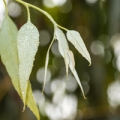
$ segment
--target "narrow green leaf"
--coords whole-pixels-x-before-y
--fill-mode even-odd
[[[28,82],[28,86],[26,98],[26,104],[30,109],[36,117],[38,119],[36,120],[40,120],[39,110],[38,109],[35,101],[34,98],[32,91],[31,85],[29,81]]]
[[[60,29],[56,27],[55,31],[56,39],[57,39],[59,44],[58,43],[59,47],[58,45],[59,49],[60,54],[63,56],[65,63],[66,69],[66,73],[68,76],[68,67],[69,61],[68,52],[66,52],[70,49],[69,48],[66,38],[64,34]]]
[[[73,65],[74,68],[75,66],[75,64],[74,55],[72,51],[69,51],[69,55],[71,56],[70,59],[71,57],[71,61]]]
[[[69,66],[73,74],[76,79],[76,80],[78,83],[80,87],[84,98],[86,99],[83,88],[82,87],[80,80],[76,71],[75,68],[74,63],[75,65],[74,58],[72,51],[69,51],[69,54],[70,62]]]
[[[80,80],[77,73],[75,69],[75,61],[74,61],[74,57],[72,51],[71,51],[62,46],[59,42],[59,50],[65,61],[67,66],[66,66],[67,68],[66,69],[68,69],[68,64],[74,76],[75,76],[77,82],[77,81],[81,89],[83,96],[86,99],[85,95],[84,95],[84,92],[81,84],[81,85]],[[61,52],[61,51],[63,51]],[[62,53],[63,52],[63,53]]]
[[[19,76],[20,86],[22,94],[22,96],[24,104],[24,108],[25,108],[26,102],[26,98],[28,83],[29,77],[32,70],[34,58],[38,48],[39,42],[39,33],[36,27],[29,21],[30,22],[28,22],[22,26],[18,32],[17,43],[18,53],[19,69]]]
[[[6,68],[8,73],[10,76],[12,80],[12,82],[15,88],[18,92],[21,97],[21,93],[19,89],[18,74],[18,67],[17,52],[17,29],[13,22],[12,21],[9,17],[10,16],[6,15],[3,22],[0,32],[0,51],[1,59]]]
[[[45,69],[44,80],[43,86],[42,93],[44,93],[44,91],[46,80],[47,74],[47,70],[49,59],[49,48],[46,55],[45,65]]]
[[[46,80],[47,74],[47,70],[49,59],[49,52],[52,45],[55,39],[55,33],[54,36],[52,40],[52,42],[51,42],[46,55],[45,65],[45,69],[44,80],[43,86],[42,93],[44,93],[44,91]]]
[[[91,59],[88,51],[80,35],[77,31],[72,30],[68,30],[67,33],[67,39],[71,42],[81,55],[87,59],[90,64],[91,64]]]
[[[9,75],[11,77],[12,83],[15,89],[18,93],[21,99],[23,100],[20,88],[18,76],[18,63],[17,46],[17,34],[18,32],[16,27],[12,21],[9,17],[10,16],[6,15],[3,22],[2,26],[0,30],[0,51],[1,59],[6,68]],[[27,98],[26,103],[27,105],[31,110],[37,118],[39,120],[40,120],[38,108],[37,107],[33,97],[31,88],[30,83],[29,81],[28,87]]]
[[[56,32],[55,36],[56,34],[56,38],[58,41],[59,49],[60,53],[63,57],[65,61],[66,67],[66,72],[68,72],[68,66],[69,66],[72,72],[76,79],[76,80],[78,83],[80,87],[84,98],[86,99],[85,94],[84,96],[84,92],[82,86],[80,82],[80,80],[77,73],[75,69],[75,65],[74,56],[72,52],[72,51],[69,50],[68,44],[64,34],[60,29],[56,28],[55,34]]]
[[[63,32],[62,33],[62,29],[61,31],[57,26],[55,29],[55,34],[56,38],[65,48],[69,49],[69,47],[65,36]]]
[[[63,56],[65,62],[66,72],[67,77],[68,75],[68,68],[69,62],[68,49],[63,46],[59,41],[58,44],[59,42],[58,46],[60,54]]]

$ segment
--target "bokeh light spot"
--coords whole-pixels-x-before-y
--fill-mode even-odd
[[[43,5],[49,8],[52,8],[56,6],[61,6],[67,1],[65,0],[43,0]]]
[[[10,2],[8,6],[8,11],[10,16],[15,18],[19,16],[20,16],[21,12],[21,8],[19,4],[15,2]]]
[[[65,76],[66,89],[66,90],[70,92],[74,92],[77,88],[78,87],[78,83],[77,83],[75,78],[71,75],[69,74],[66,78]]]
[[[107,92],[108,96],[108,101],[111,107],[115,108],[120,105],[120,91],[119,93],[120,89],[120,81],[118,80],[117,80],[113,82],[108,86]]]
[[[45,68],[43,67],[44,68],[40,68],[37,72],[36,77],[38,81],[38,82],[43,83],[44,79]],[[46,83],[47,82],[51,79],[51,72],[48,68],[47,71]]]
[[[59,42],[55,41],[52,46],[51,49],[52,52],[55,56],[60,57],[61,56],[59,51],[58,48],[58,43]]]
[[[98,1],[96,0],[86,0],[87,3],[92,4],[96,3]]]
[[[64,5],[59,7],[60,12],[65,13],[67,13],[71,11],[72,7],[72,2],[70,1],[71,0],[67,1]]]
[[[99,41],[93,41],[90,47],[91,48],[91,52],[95,55],[99,55],[103,56],[104,54],[104,48],[103,44]]]
[[[45,98],[43,94],[42,94],[40,90],[34,90],[33,93],[35,100],[37,104],[43,104],[45,102]]]

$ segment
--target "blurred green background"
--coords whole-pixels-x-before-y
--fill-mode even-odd
[[[53,44],[50,53],[50,58],[48,70],[46,86],[44,96],[41,92],[43,83],[44,73],[44,68],[46,53],[49,45],[53,36],[53,26],[47,17],[37,11],[33,9],[30,9],[32,23],[36,25],[40,33],[40,43],[38,51],[35,58],[33,70],[30,77],[30,81],[32,86],[34,96],[40,112],[41,120],[120,120],[120,33],[120,0],[23,0],[34,5],[46,11],[51,14],[51,15],[57,23],[71,30],[77,30],[81,35],[90,54],[92,61],[92,65],[88,66],[89,64],[78,52],[69,42],[70,49],[73,51],[75,58],[76,66],[75,66],[81,81],[84,90],[87,98],[86,100],[82,97],[81,91],[75,79],[70,71],[68,77],[66,77],[65,72],[65,66],[64,61],[60,54],[58,50],[58,44],[56,40]],[[35,116],[32,113],[28,108],[23,113],[22,110],[23,105],[21,100],[11,84],[11,81],[5,69],[4,65],[0,61],[0,120],[36,120]],[[26,8],[23,6],[11,0],[8,2],[8,6],[9,14],[16,25],[19,29],[27,20]],[[0,2],[0,23],[2,20],[4,15],[2,12],[2,8],[3,6]]]

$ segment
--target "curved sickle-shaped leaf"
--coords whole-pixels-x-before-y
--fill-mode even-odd
[[[84,94],[84,91],[80,82],[80,79],[79,79],[78,75],[75,69],[75,61],[74,61],[74,57],[72,51],[69,50],[68,49],[65,49],[65,47],[62,46],[62,45],[60,45],[60,43],[59,43],[59,50],[64,59],[67,66],[66,66],[66,69],[68,69],[68,64],[75,78],[75,77],[77,82],[77,81],[80,87],[84,98],[86,99],[85,94]],[[61,52],[61,51],[63,51]],[[63,53],[62,53],[63,52]],[[68,71],[67,72],[68,72]]]
[[[69,59],[67,51],[69,50],[69,47],[66,39],[64,34],[60,29],[56,27],[55,30],[56,40],[57,38],[59,45],[58,43],[59,47],[58,45],[59,49],[60,54],[64,57],[64,58],[66,69],[66,73],[68,76],[68,69]]]
[[[71,42],[81,55],[87,59],[90,64],[91,64],[91,59],[87,49],[80,35],[77,31],[72,30],[68,30],[67,33],[67,39]]]
[[[49,47],[47,51],[45,63],[45,68],[44,81],[43,85],[42,94],[44,93],[45,83],[46,83],[47,71],[49,59],[49,52],[52,45],[55,39],[54,37],[55,37],[55,34],[52,40],[52,42],[51,42]]]
[[[80,87],[84,98],[86,99],[85,94],[84,96],[84,92],[82,86],[80,82],[80,80],[77,73],[75,69],[75,64],[74,57],[72,51],[69,50],[68,44],[64,34],[60,29],[56,28],[56,32],[55,30],[57,40],[58,40],[59,49],[60,53],[63,57],[65,61],[66,67],[66,72],[68,72],[68,66],[69,66],[72,72],[76,79],[76,80],[78,83]]]
[[[49,48],[46,55],[45,66],[45,70],[44,77],[44,81],[43,86],[42,93],[43,95],[44,91],[46,80],[47,74],[47,70],[49,59]]]
[[[63,56],[65,62],[66,72],[67,77],[68,75],[68,70],[69,60],[68,51],[67,53],[68,49],[66,49],[60,42],[58,45],[60,54]]]
[[[74,66],[75,62],[74,61],[74,57],[72,51],[69,51],[69,54],[70,62],[69,66],[73,74],[76,79],[76,80],[78,83],[80,87],[84,98],[86,99],[83,88],[82,87],[80,80]]]
[[[12,83],[15,89],[18,93],[22,100],[23,100],[20,88],[18,76],[18,63],[17,46],[17,34],[18,32],[16,27],[12,21],[9,17],[10,16],[6,15],[4,20],[3,23],[3,24],[0,31],[0,51],[1,59],[6,68],[9,75],[11,77]],[[27,98],[26,103],[27,105],[35,115],[36,116],[38,120],[40,119],[38,109],[35,102],[33,97],[31,88],[30,83],[30,81],[28,85]]]
[[[24,104],[24,108],[25,108],[26,100],[27,89],[29,77],[32,70],[34,58],[38,48],[39,42],[39,33],[36,27],[29,21],[30,22],[28,22],[22,26],[18,32],[17,43],[18,52],[19,68],[19,74],[20,86],[22,94]]]

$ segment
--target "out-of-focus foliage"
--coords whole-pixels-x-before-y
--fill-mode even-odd
[[[82,82],[82,85],[86,95],[87,99],[86,101],[82,96],[81,91],[78,86],[71,72],[68,73],[68,77],[66,77],[65,72],[64,61],[58,51],[58,45],[57,41],[53,44],[49,56],[50,60],[47,72],[47,77],[45,91],[44,95],[41,94],[44,76],[44,68],[46,52],[53,35],[53,26],[49,20],[43,15],[34,10],[31,9],[32,22],[37,26],[41,35],[40,38],[41,42],[34,63],[34,67],[30,79],[34,94],[36,102],[40,110],[41,120],[104,120],[120,120],[119,110],[120,111],[119,105],[120,105],[120,64],[120,11],[120,0],[26,0],[26,1],[39,7],[45,10],[51,14],[57,23],[69,29],[74,29],[79,31],[90,53],[92,60],[92,64],[89,68],[87,61],[84,60],[70,43],[69,44],[70,48],[74,53],[76,65],[75,67]],[[11,85],[10,79],[1,61],[0,66],[0,120],[34,120],[36,119],[29,109],[22,113],[22,103],[17,94]],[[12,1],[9,4],[9,13],[16,24],[19,29],[27,20],[26,15],[26,11],[24,7],[17,4]]]

